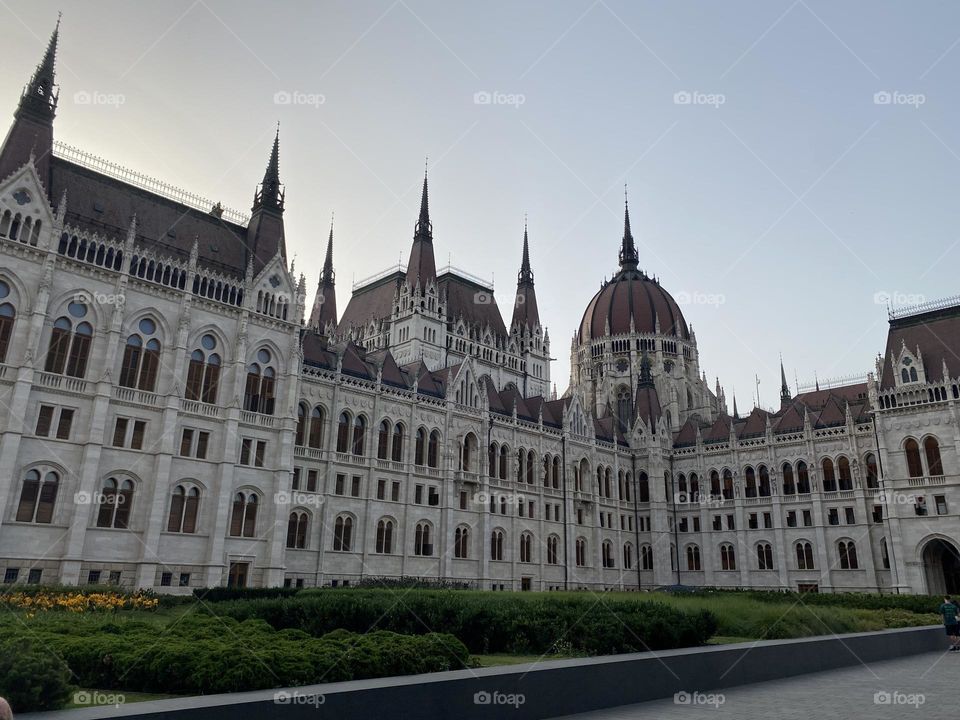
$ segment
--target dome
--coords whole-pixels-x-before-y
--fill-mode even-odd
[[[661,335],[671,335],[685,340],[689,339],[688,327],[677,302],[659,283],[629,264],[624,265],[619,273],[604,285],[587,306],[580,325],[579,340],[585,342],[606,336],[608,323],[610,336],[631,333],[631,315],[633,319],[633,331],[640,333],[655,333],[658,319]]]

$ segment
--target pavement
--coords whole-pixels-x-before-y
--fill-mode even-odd
[[[790,719],[815,720],[830,718],[846,720],[909,720],[944,719],[957,720],[960,716],[960,652],[927,653],[824,672],[800,675],[792,678],[710,691],[699,691],[694,688],[673,698],[581,714],[564,716],[565,720],[719,720]]]

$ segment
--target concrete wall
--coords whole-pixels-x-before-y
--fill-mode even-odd
[[[273,690],[138,703],[117,708],[97,708],[26,715],[31,720],[91,720],[103,718],[138,718],[144,720],[247,720],[251,718],[280,718],[284,720],[319,720],[325,717],[366,718],[387,712],[392,719],[460,719],[508,717],[517,720],[546,718],[669,697],[678,691],[701,692],[945,649],[946,639],[939,625],[868,633],[752,643],[560,661],[413,676],[320,685],[277,691]],[[479,692],[498,701],[486,704],[477,703]],[[522,704],[508,704],[512,696],[523,699]],[[287,703],[275,702],[278,693]]]

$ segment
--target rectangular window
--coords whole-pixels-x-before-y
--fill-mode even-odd
[[[874,523],[883,523],[883,509],[882,505],[873,505],[872,516]]]
[[[839,514],[837,508],[829,508],[828,511],[828,523],[831,525],[839,525]]]
[[[392,484],[391,496],[391,500],[398,503],[400,496],[400,482],[395,480]]]
[[[39,409],[38,417],[35,434],[40,437],[48,437],[50,433],[55,407],[42,404]]]
[[[726,518],[727,530],[735,530],[735,516],[732,514],[727,514]]]
[[[108,581],[110,585],[119,585],[122,577],[121,571],[111,571],[109,577]]]
[[[196,451],[196,457],[199,459],[206,459],[208,449],[210,432],[205,431],[199,431],[198,433]]]
[[[763,515],[763,523],[765,529],[772,529],[772,514],[766,511]]]
[[[252,447],[252,440],[247,438],[242,440],[239,464],[244,465],[249,465]]]
[[[532,501],[528,501],[528,516],[530,519],[534,519],[534,502]]]
[[[428,490],[428,504],[431,506],[438,506],[440,502],[440,498],[438,490],[435,486],[431,486]]]
[[[459,507],[462,511],[467,509],[468,497],[466,491],[461,491],[459,498]]]
[[[130,445],[131,449],[142,449],[145,432],[146,422],[147,421],[139,420],[134,421],[134,422]]]
[[[179,587],[188,587],[190,582],[190,573],[180,573],[179,580]]]
[[[855,511],[853,507],[845,507],[844,510],[845,516],[845,520],[846,524],[850,525],[855,524]]]
[[[334,494],[339,495],[343,495],[345,491],[345,487],[346,477],[344,474],[336,474]]]
[[[518,516],[521,517],[525,517],[525,512],[526,510],[524,502],[520,502],[518,506]]]
[[[803,523],[804,527],[808,527],[812,526],[812,514],[811,510],[803,510]]]
[[[577,523],[581,525],[584,523],[584,514],[582,509],[578,507],[577,512]]]
[[[686,517],[681,517],[679,521],[679,532],[688,532],[688,521]],[[602,514],[601,517],[602,519]],[[602,522],[601,525],[602,527]]]
[[[386,497],[386,479],[378,479],[377,484],[377,500],[384,500]]]
[[[757,513],[750,513],[748,519],[748,525],[749,529],[758,529],[758,517]]]
[[[57,439],[65,440],[69,439],[74,415],[74,409],[61,409],[60,414],[57,431]]]
[[[424,486],[418,483],[415,487],[415,493],[414,504],[423,504],[423,494]]]
[[[42,576],[42,569],[37,568],[30,569],[27,582],[30,584],[40,584]]]
[[[112,445],[115,447],[124,447],[126,439],[128,424],[128,420],[125,418],[121,418],[117,417],[113,434]]]
[[[301,468],[296,467],[293,469],[292,480],[292,490],[299,490],[300,486]]]
[[[308,469],[307,478],[307,488],[306,488],[308,492],[316,492],[318,488],[318,470],[314,469]]]
[[[87,584],[98,584],[100,581],[101,571],[97,570],[90,570],[88,573]]]
[[[256,447],[255,460],[255,467],[264,467],[264,462],[266,451],[266,441],[257,441]]]
[[[160,585],[163,587],[167,587],[171,586],[172,578],[172,572],[163,572],[161,575]]]
[[[943,515],[947,514],[947,506],[946,497],[943,495],[935,495],[934,498],[936,513],[939,515]]]
[[[717,516],[713,516],[712,521],[712,526],[714,531],[722,531],[722,517],[718,515]]]
[[[693,517],[693,532],[701,532],[701,522],[700,517]]]
[[[19,576],[19,568],[8,568],[5,570],[4,581],[5,584],[12,584],[16,582]]]
[[[788,511],[787,515],[787,519],[786,523],[788,527],[797,527],[797,516],[796,511]]]
[[[351,496],[356,497],[360,497],[361,491],[361,476],[353,476],[351,483]]]
[[[188,428],[183,428],[180,446],[180,455],[187,457],[191,456],[191,451],[193,440],[193,430]]]

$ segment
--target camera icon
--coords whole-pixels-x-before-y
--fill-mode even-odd
[[[492,696],[489,692],[485,691],[480,691],[474,694],[473,699],[475,705],[488,705],[492,703]]]
[[[277,505],[289,505],[292,501],[291,494],[285,491],[280,491],[274,494],[274,503]]]
[[[874,694],[874,703],[878,705],[890,705],[892,702],[892,694],[887,691],[879,691]]]
[[[275,704],[290,704],[292,697],[290,693],[283,691],[279,691],[274,694],[273,700]]]
[[[888,105],[892,103],[892,94],[888,91],[879,91],[874,93],[873,100],[874,104],[879,105]]]
[[[481,305],[488,305],[493,304],[493,298],[492,294],[488,292],[482,291],[475,293],[473,298],[474,304]]]
[[[90,92],[86,91],[79,91],[73,94],[73,99],[74,103],[78,105],[90,105],[92,102],[92,96]]]
[[[82,690],[74,693],[73,698],[73,704],[78,705],[87,705],[91,704],[92,700],[91,692],[86,691]]]
[[[490,105],[492,102],[492,96],[490,92],[486,91],[479,91],[473,94],[473,100],[474,104],[479,105]]]
[[[686,691],[681,691],[674,694],[674,703],[678,705],[690,705],[692,701],[692,695]]]
[[[515,306],[520,306],[524,305],[526,301],[526,297],[524,294],[518,293],[515,300]]]
[[[273,96],[273,100],[274,104],[279,105],[290,105],[292,101],[292,94],[287,91],[277,91]]]
[[[80,505],[88,505],[92,503],[93,497],[91,493],[84,491],[80,491],[74,494],[74,500],[75,504]]]
[[[679,91],[674,94],[673,99],[674,104],[681,105],[688,105],[692,103],[692,94],[687,91]]]

